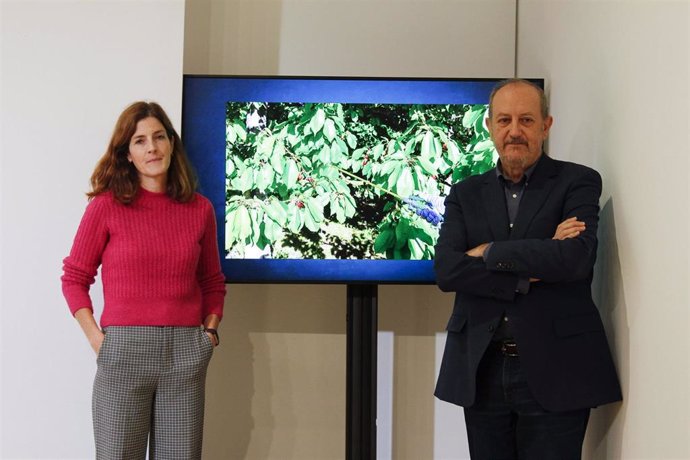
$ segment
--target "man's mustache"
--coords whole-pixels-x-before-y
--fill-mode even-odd
[[[506,142],[506,145],[528,145],[527,141],[525,139],[519,138],[514,138],[516,139],[511,139]]]

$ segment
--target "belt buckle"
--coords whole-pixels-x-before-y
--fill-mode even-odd
[[[514,357],[518,357],[519,355],[517,345],[515,342],[503,342],[501,345],[501,351],[505,356]]]

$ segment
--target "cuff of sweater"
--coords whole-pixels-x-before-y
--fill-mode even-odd
[[[212,314],[216,315],[221,320],[223,316],[224,300],[224,296],[219,299],[215,299],[212,301],[211,299],[207,299],[204,303],[202,310],[203,314],[203,320],[207,317]]]
[[[83,309],[86,309],[90,310],[93,315],[93,307],[91,306],[86,306],[76,307],[74,308],[70,306],[70,310],[73,317],[75,316],[77,312]]]

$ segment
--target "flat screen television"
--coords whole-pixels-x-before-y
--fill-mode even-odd
[[[498,79],[419,79],[216,76],[184,76],[182,129],[183,141],[199,177],[200,191],[212,201],[216,214],[223,271],[228,283],[257,283],[434,284],[432,260],[444,209],[443,201],[452,183],[494,167],[497,156],[484,122],[490,91]]]

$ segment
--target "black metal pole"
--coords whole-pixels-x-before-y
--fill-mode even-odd
[[[347,379],[346,460],[372,460],[376,458],[377,346],[377,297],[378,285],[347,285]]]

